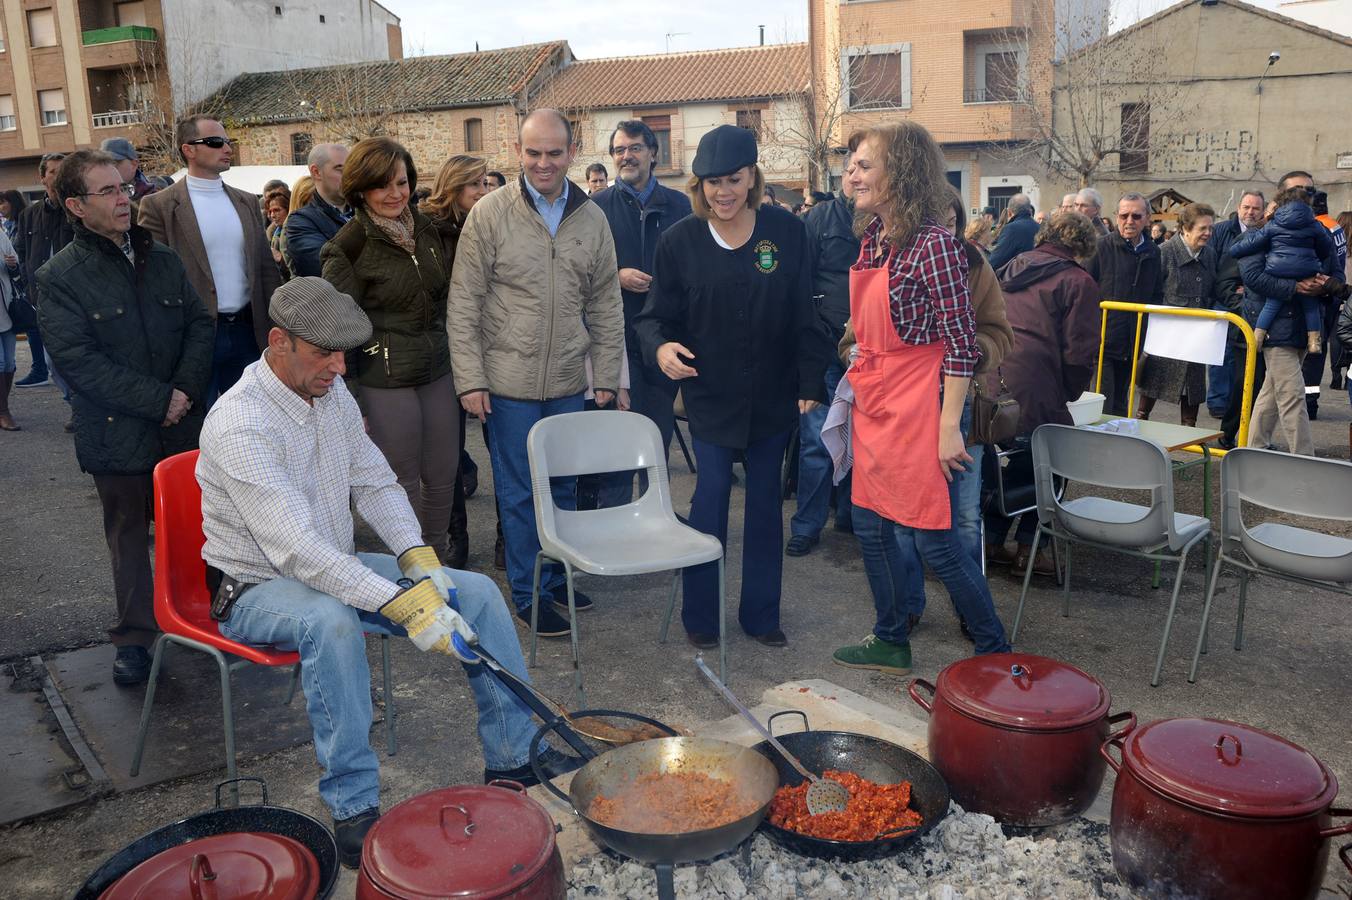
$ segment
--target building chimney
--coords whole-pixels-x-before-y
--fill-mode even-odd
[[[764,47],[765,41],[765,25],[759,25],[759,44]]]

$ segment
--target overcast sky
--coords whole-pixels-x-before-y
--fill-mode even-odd
[[[463,0],[380,0],[401,18],[406,48],[410,54],[441,54],[474,51],[476,41],[485,49],[562,39],[567,40],[578,58],[586,59],[755,45],[759,40],[758,25],[765,25],[765,42],[806,41],[806,0],[680,0],[676,2],[603,2],[599,0],[509,0],[498,3]],[[1169,6],[1173,0],[1114,0],[1118,27]],[[1276,9],[1279,0],[1248,0],[1258,5]]]

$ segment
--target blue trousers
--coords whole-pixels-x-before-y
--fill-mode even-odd
[[[826,370],[825,379],[828,401],[800,416],[799,434],[800,446],[797,487],[797,509],[790,523],[791,534],[796,536],[816,537],[825,526],[830,508],[834,467],[832,460],[821,439],[821,431],[840,380],[844,374],[844,369],[838,359],[833,358]],[[839,486],[836,514],[838,521],[850,521],[849,484],[847,479]]]
[[[26,335],[30,353],[30,375],[35,374],[43,379],[49,378],[49,371],[40,330],[38,325],[34,324],[33,326],[23,329]]]
[[[781,468],[790,434],[787,430],[752,443],[743,452],[691,438],[698,471],[689,521],[691,526],[720,540],[726,551],[732,467],[740,452],[746,469],[741,593],[738,616],[742,629],[754,637],[780,628],[783,538]],[[684,574],[682,620],[688,633],[718,634],[718,603],[717,562],[688,568]]]
[[[487,418],[491,462],[513,604],[518,611],[528,610],[532,602],[532,582],[535,559],[540,549],[534,509],[526,439],[528,433],[535,423],[549,416],[582,411],[584,406],[583,394],[579,393],[567,397],[544,401],[524,401],[495,396],[490,397],[492,411]],[[551,486],[555,504],[564,509],[574,509],[576,500],[576,479],[553,479]],[[551,592],[564,584],[565,576],[561,566],[547,564],[541,572],[541,594]]]
[[[216,399],[238,381],[246,367],[258,359],[260,355],[251,321],[247,316],[240,316],[233,321],[217,319],[211,376],[207,396],[208,410]]]
[[[1208,389],[1206,399],[1207,410],[1218,418],[1222,418],[1229,404],[1231,384],[1236,363],[1235,356],[1236,348],[1227,341],[1222,364],[1208,366]]]

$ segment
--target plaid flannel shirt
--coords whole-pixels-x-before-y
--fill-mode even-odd
[[[881,235],[882,221],[876,216],[864,232],[859,259],[852,269],[865,270],[887,265],[891,319],[900,339],[906,344],[921,345],[943,341],[946,347],[941,369],[944,375],[969,378],[973,375],[979,358],[975,318],[968,282],[968,262],[962,244],[946,230],[931,222],[921,226],[905,246],[895,248]]]

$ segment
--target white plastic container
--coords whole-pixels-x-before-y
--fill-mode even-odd
[[[1106,395],[1085,391],[1077,400],[1067,401],[1066,405],[1075,426],[1094,424],[1102,414]]]

